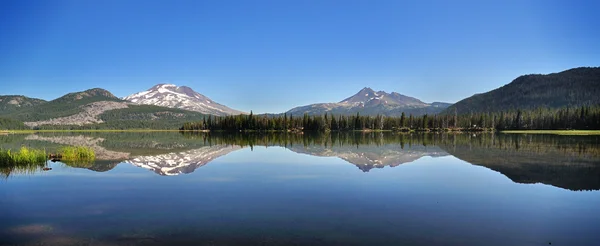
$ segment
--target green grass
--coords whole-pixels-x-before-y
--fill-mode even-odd
[[[124,130],[112,129],[102,129],[100,130],[9,130],[5,131],[6,133],[21,134],[42,133],[46,132],[50,133],[55,132],[84,132],[82,133],[89,132],[178,132],[181,130],[175,129],[171,129],[173,130],[167,129],[128,129]]]
[[[504,131],[501,131],[501,133],[516,134],[544,134],[565,135],[600,135],[600,130],[508,130]]]
[[[8,150],[0,149],[0,175],[4,178],[8,178],[12,174],[29,174],[34,173],[42,169],[46,164],[46,151],[44,150],[31,149],[23,146],[19,151],[13,151],[9,149]]]
[[[39,171],[47,165],[48,155],[46,150],[34,149],[23,146],[17,151],[0,149],[0,175],[6,178],[13,174],[30,174]],[[94,150],[88,147],[76,146],[67,146],[59,149],[59,155],[61,155],[61,161],[65,161],[77,164],[84,164],[93,162],[95,159],[95,154]]]
[[[65,146],[67,147],[63,147],[59,150],[59,154],[63,157],[60,159],[66,161],[81,162],[91,162],[95,160],[95,154],[94,150],[88,147],[80,146]]]
[[[32,164],[38,164],[40,163],[45,164],[47,158],[46,151],[44,150],[31,149],[24,146],[18,151],[6,150],[0,150],[0,164],[4,166],[5,165],[11,165]]]

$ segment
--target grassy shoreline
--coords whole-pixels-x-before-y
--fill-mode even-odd
[[[8,165],[20,165],[41,164],[45,164],[50,159],[78,162],[91,162],[95,160],[95,153],[92,148],[83,146],[65,146],[59,149],[56,154],[49,153],[44,149],[37,149],[23,146],[19,149],[14,151],[10,149],[0,149],[0,167]]]
[[[4,149],[0,149],[0,166],[21,165],[30,165],[45,164],[47,160],[47,153],[45,149],[35,149],[22,146],[19,150],[13,151],[10,149],[6,150]]]
[[[20,134],[41,133],[64,132],[211,132],[208,130],[190,130],[168,129],[124,129],[120,130],[112,129],[106,129],[102,130],[0,130],[0,133],[5,134]],[[496,132],[511,134],[544,134],[567,135],[600,135],[600,130],[505,130]],[[481,130],[465,129],[458,128],[456,129],[411,129],[407,131],[389,130],[373,130],[369,129],[361,130],[351,130],[348,132],[424,132],[429,132],[433,133],[440,132],[466,133],[477,132],[495,132],[490,129]],[[286,132],[285,130],[243,130],[239,132],[249,133],[264,132]],[[229,132],[222,130],[217,130],[212,132]],[[288,130],[287,132],[304,132],[302,131],[298,131]],[[329,131],[333,133],[338,131]]]
[[[112,130],[106,129],[108,130],[8,130],[3,133],[16,134],[30,133],[59,132],[178,132],[181,130],[174,130],[152,129],[136,129],[116,130]]]
[[[507,130],[503,131],[499,131],[502,133],[511,134],[543,134],[564,135],[600,135],[600,130]]]

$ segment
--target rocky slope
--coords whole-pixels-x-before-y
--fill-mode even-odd
[[[126,108],[128,107],[128,103],[124,102],[104,101],[99,101],[83,105],[79,107],[82,111],[73,115],[63,117],[55,118],[48,120],[29,122],[24,122],[24,124],[30,127],[35,127],[43,125],[82,125],[100,123],[104,123],[98,116],[105,112],[110,110]]]
[[[146,91],[133,94],[122,99],[138,104],[155,105],[165,107],[182,109],[192,111],[200,112],[204,114],[219,115],[217,116],[244,114],[244,112],[227,107],[218,103],[186,86],[178,86],[171,84],[159,84]]]
[[[400,116],[403,112],[407,115],[411,114],[415,115],[432,114],[439,113],[451,104],[436,102],[430,104],[421,101],[415,98],[403,95],[395,92],[389,93],[382,91],[375,91],[370,88],[365,87],[356,94],[337,103],[320,103],[297,107],[285,112],[289,115],[301,115],[305,114],[314,115],[321,115],[325,113],[340,115],[352,115],[358,113],[362,115],[373,115]]]

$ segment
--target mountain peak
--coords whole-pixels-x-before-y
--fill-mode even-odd
[[[213,101],[209,98],[195,91],[191,88],[186,86],[178,86],[174,84],[162,83],[154,86],[147,91],[139,92],[123,98],[125,100],[140,104],[154,105],[172,108],[176,108],[199,112],[206,114],[218,115],[220,116],[224,115],[243,114],[243,112],[229,108]]]
[[[117,97],[107,90],[100,88],[92,88],[94,89],[89,89],[79,93],[85,93],[91,96],[103,96],[113,98],[117,98]]]
[[[360,103],[364,103],[369,100],[375,97],[377,93],[375,93],[375,91],[369,87],[365,87],[352,96],[343,100],[339,103],[348,103],[353,104]]]
[[[167,89],[172,88],[176,88],[178,87],[174,84],[166,83],[160,83],[154,86],[147,90],[157,90],[161,88]]]
[[[343,100],[337,103],[325,103],[302,106],[291,109],[287,113],[295,115],[301,115],[305,113],[316,115],[327,113],[349,115],[359,113],[363,115],[378,115],[399,116],[403,111],[407,114],[421,115],[428,113],[436,113],[448,106],[445,104],[438,104],[434,105],[423,102],[416,98],[405,96],[396,92],[388,93],[384,91],[375,91],[369,87],[364,87],[354,95]]]
[[[104,89],[100,88],[92,88],[94,89],[90,89],[83,91],[70,93],[63,96],[55,100],[62,101],[71,101],[80,100],[85,98],[89,98],[98,97],[105,98],[108,100],[113,100],[117,99],[118,100],[119,99],[110,92]]]

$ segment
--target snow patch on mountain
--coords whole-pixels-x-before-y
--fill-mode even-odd
[[[446,104],[426,103],[418,99],[400,94],[396,92],[388,93],[384,91],[375,91],[370,88],[366,87],[354,95],[336,103],[320,103],[296,107],[286,112],[289,115],[301,115],[305,114],[314,115],[322,115],[326,113],[337,115],[356,115],[357,112],[363,115],[373,115],[400,116],[403,111],[407,114],[420,115],[428,113],[434,114],[439,112],[450,104]]]
[[[172,84],[159,84],[146,91],[135,93],[122,99],[138,104],[153,105],[187,110],[221,116],[230,115],[245,114],[245,112],[233,109],[215,102],[203,95],[196,92],[190,88],[185,86],[179,86]]]

